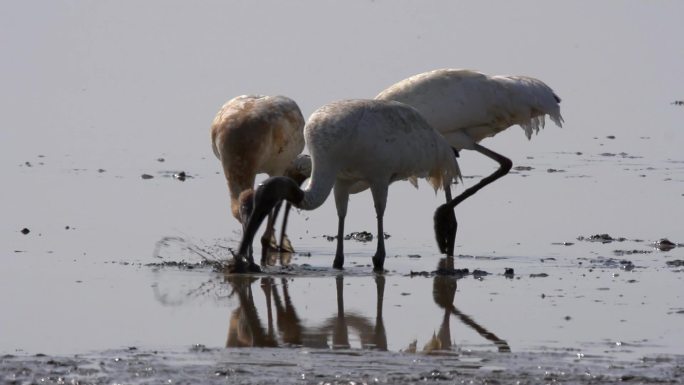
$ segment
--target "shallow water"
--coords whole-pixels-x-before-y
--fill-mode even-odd
[[[226,383],[415,383],[419,382],[536,383],[683,382],[682,284],[684,253],[681,219],[684,215],[683,108],[671,102],[682,99],[684,55],[674,42],[682,33],[681,4],[593,3],[497,5],[498,13],[478,3],[418,5],[414,3],[356,2],[345,7],[307,3],[306,12],[289,6],[224,3],[212,5],[76,2],[45,3],[38,11],[27,2],[3,2],[0,31],[12,59],[0,61],[0,101],[6,108],[0,116],[2,195],[0,202],[0,382],[19,383]],[[374,242],[347,241],[345,272],[332,270],[336,216],[332,199],[317,211],[292,213],[289,234],[298,253],[253,277],[226,276],[204,261],[227,260],[239,243],[239,227],[230,215],[225,181],[209,147],[208,126],[217,108],[232,95],[255,92],[287,94],[298,101],[305,115],[332,99],[372,96],[388,85],[411,74],[439,67],[471,67],[491,73],[520,73],[542,78],[563,98],[564,128],[548,126],[529,143],[517,127],[482,143],[512,158],[515,170],[459,206],[456,269],[468,269],[469,275],[435,275],[440,260],[432,233],[432,212],[444,200],[424,183],[416,190],[406,182],[391,185],[385,221],[387,257],[383,276],[371,272]],[[374,232],[376,222],[369,193],[351,197],[346,229]],[[465,188],[495,169],[490,161],[463,150],[460,160]],[[265,18],[281,35],[253,27],[254,21]],[[656,243],[664,237],[675,243],[671,249]],[[357,20],[353,31],[341,20]],[[184,170],[185,181],[173,176]]]

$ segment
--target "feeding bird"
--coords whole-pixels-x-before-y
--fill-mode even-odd
[[[234,271],[260,270],[247,252],[252,242],[254,235],[264,218],[279,201],[286,200],[302,210],[312,210],[322,205],[333,189],[338,217],[337,249],[332,267],[341,269],[344,263],[343,234],[349,194],[371,188],[377,219],[377,249],[372,259],[375,271],[382,271],[386,253],[384,244],[383,219],[389,185],[394,181],[408,179],[415,184],[418,177],[426,177],[435,189],[449,185],[460,173],[457,162],[448,143],[414,108],[398,102],[377,100],[346,100],[325,105],[312,114],[303,131],[312,162],[311,177],[303,190],[292,179],[281,177],[272,177],[266,180],[256,189],[254,197],[254,208],[241,242],[239,252],[235,257]]]
[[[300,155],[304,147],[304,138],[303,133],[304,119],[298,105],[292,100],[284,96],[243,95],[234,98],[225,103],[218,112],[211,126],[212,151],[221,162],[230,194],[232,215],[241,223],[244,230],[252,208],[253,187],[256,175],[260,173],[266,173],[270,176],[289,176],[301,184],[308,176],[311,170],[306,170],[306,155]],[[274,224],[280,204],[278,204],[270,214],[267,228],[261,240],[264,254],[269,250],[294,251],[286,234],[286,223],[290,205],[286,205],[281,232],[280,248],[276,242]]]
[[[511,126],[520,124],[528,139],[544,127],[546,114],[561,128],[563,120],[560,111],[560,99],[551,88],[538,79],[524,76],[491,76],[470,70],[454,69],[440,69],[415,75],[398,82],[381,92],[375,99],[392,100],[407,104],[417,109],[429,124],[442,134],[458,155],[457,151],[463,149],[474,150],[498,162],[500,166],[496,171],[462,193],[452,200],[450,190],[445,188],[448,202],[437,209],[434,216],[435,232],[440,252],[453,256],[457,223],[453,210],[455,206],[488,184],[507,174],[513,165],[510,159],[479,144],[485,138],[493,136]]]

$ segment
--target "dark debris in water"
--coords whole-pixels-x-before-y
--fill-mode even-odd
[[[581,241],[596,242],[605,243],[618,242],[622,242],[626,240],[626,238],[622,237],[615,238],[606,233],[602,233],[604,234],[597,234],[586,237],[585,236],[581,236],[577,237],[577,240]]]
[[[599,257],[600,258],[592,259],[589,261],[591,265],[590,267],[597,268],[619,268],[626,271],[631,271],[636,267],[633,262],[625,259],[619,259]]]
[[[211,268],[215,270],[221,270],[226,267],[224,262],[218,261],[203,260],[199,262],[175,261],[167,261],[155,263],[149,263],[144,266],[158,268],[175,268],[183,270],[190,270],[202,268]]]
[[[353,232],[349,234],[345,235],[344,240],[353,240],[361,242],[369,242],[373,240],[373,234],[369,232],[365,231],[360,231],[362,232]]]
[[[533,167],[529,166],[516,166],[512,168],[517,171],[530,171],[534,169]]]
[[[625,152],[615,153],[604,152],[604,153],[599,154],[599,156],[606,157],[618,157],[628,159],[639,159],[643,157],[639,156],[631,155]]]
[[[680,106],[684,106],[684,100],[676,100],[671,103],[673,105]]]
[[[182,182],[186,180],[186,179],[193,178],[193,176],[188,173],[184,171],[171,171],[165,170],[167,171],[159,171],[158,174],[165,178],[172,178],[174,179]]]
[[[653,243],[654,247],[661,251],[669,251],[677,247],[683,246],[682,244],[678,244],[671,241],[666,238],[661,238],[661,239]]]
[[[529,275],[531,279],[532,278],[545,278],[549,276],[547,273],[533,273]]]
[[[466,268],[462,269],[457,269],[442,267],[438,269],[430,272],[426,271],[411,271],[407,276],[414,277],[420,276],[424,277],[445,276],[453,276],[457,278],[461,278],[469,275],[470,273],[469,269]]]
[[[553,242],[552,245],[569,246],[575,245],[574,244],[574,242]]]
[[[633,249],[635,250],[614,250],[613,253],[617,256],[629,255],[640,254],[649,254],[653,252],[650,250],[639,250]]]
[[[684,260],[675,260],[671,261],[667,261],[666,264],[669,267],[684,267]]]
[[[213,350],[209,348],[202,344],[195,344],[190,347],[189,351],[193,353],[206,353],[211,351]]]
[[[374,235],[367,231],[360,231],[358,232],[352,232],[344,236],[344,240],[352,240],[365,243],[373,241]],[[329,235],[322,235],[327,241],[331,242],[337,239],[337,236]],[[384,239],[387,239],[391,237],[388,233],[384,233]]]
[[[614,237],[606,233],[601,233],[588,236],[578,236],[577,240],[581,241],[607,243],[628,241],[628,239],[624,237]],[[660,240],[650,243],[650,246],[661,251],[668,251],[678,247],[683,247],[684,244],[673,242],[666,238],[661,238]],[[646,250],[639,250],[636,249],[632,250],[614,250],[615,255],[649,254],[652,251]],[[632,239],[631,241],[639,243],[645,242],[644,240],[638,239]]]
[[[414,277],[426,277],[428,278],[436,276],[451,276],[459,279],[470,275],[477,280],[493,274],[486,271],[478,269],[473,270],[472,273],[468,268],[458,269],[440,266],[437,270],[431,271],[411,271],[405,276]],[[505,271],[504,276],[511,278],[515,275],[512,268],[507,268]]]
[[[181,171],[177,173],[175,173],[173,174],[173,178],[180,181],[185,181],[187,176],[185,172],[186,171]]]

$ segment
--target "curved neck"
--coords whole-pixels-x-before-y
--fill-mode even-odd
[[[300,203],[292,202],[296,207],[305,210],[312,210],[321,206],[330,194],[335,183],[337,174],[337,170],[331,167],[328,167],[318,162],[313,165],[311,177],[303,190],[304,196]]]
[[[269,178],[256,189],[254,197],[254,207],[244,231],[238,255],[242,257],[246,256],[258,228],[264,219],[279,202],[286,200],[297,207],[306,210],[312,210],[322,205],[334,186],[337,170],[333,168],[319,165],[314,165],[311,178],[304,190],[300,189],[296,182],[290,178],[279,176]]]
[[[252,243],[255,233],[265,218],[282,200],[286,200],[292,204],[297,205],[303,200],[304,194],[295,181],[287,177],[279,176],[267,178],[255,191],[254,194],[252,211],[244,229],[243,235],[239,250],[239,256],[246,256],[248,250]]]

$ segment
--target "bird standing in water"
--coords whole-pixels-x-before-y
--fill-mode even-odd
[[[304,138],[303,133],[304,119],[298,105],[292,100],[283,96],[242,95],[234,98],[223,105],[215,117],[211,126],[212,151],[221,162],[230,193],[232,215],[242,224],[244,230],[252,208],[253,187],[256,175],[260,173],[266,173],[270,176],[289,176],[301,184],[311,172],[301,168],[306,166],[303,156],[298,157],[304,147]],[[280,204],[280,202],[269,215],[268,226],[261,240],[264,254],[268,251],[294,251],[286,235],[286,223],[290,205],[286,206],[281,233],[280,248],[275,240],[274,224]]]
[[[440,69],[412,76],[393,85],[381,92],[375,99],[397,101],[410,105],[420,112],[427,122],[444,136],[446,140],[454,149],[457,157],[460,149],[474,150],[498,162],[500,166],[497,170],[453,199],[447,188],[447,203],[437,209],[434,217],[437,242],[441,252],[453,257],[457,223],[453,210],[457,204],[475,193],[483,187],[508,173],[512,166],[511,160],[479,144],[482,139],[493,136],[511,126],[520,124],[529,140],[533,133],[544,127],[546,114],[560,128],[563,122],[559,104],[561,100],[546,84],[537,79],[524,76],[489,76],[475,71],[456,69]]]
[[[266,180],[256,189],[254,197],[254,208],[243,236],[239,251],[235,258],[234,271],[259,270],[247,252],[261,222],[277,203],[286,200],[302,210],[312,210],[322,205],[333,189],[338,216],[337,247],[333,267],[341,269],[344,263],[343,238],[344,225],[349,195],[370,188],[372,193],[377,219],[377,247],[373,262],[375,271],[382,271],[386,254],[384,245],[383,218],[389,185],[396,180],[409,179],[415,184],[418,177],[426,177],[435,189],[451,184],[453,179],[460,176],[457,162],[449,145],[439,133],[427,123],[414,108],[398,102],[377,100],[345,100],[325,105],[312,114],[304,129],[307,147],[311,156],[312,172],[308,183],[303,190],[291,178],[273,177]]]

